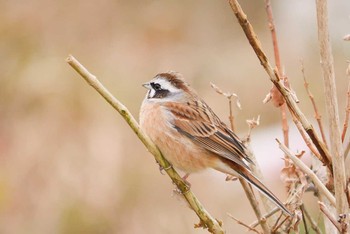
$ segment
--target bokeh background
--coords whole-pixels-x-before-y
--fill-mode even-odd
[[[282,199],[286,198],[283,184],[279,177],[283,162],[274,138],[282,138],[279,110],[268,104],[261,103],[271,86],[267,76],[256,58],[226,1],[138,1],[66,1],[27,1],[0,1],[0,233],[207,233],[193,228],[198,219],[178,197],[172,195],[173,186],[167,176],[161,175],[153,158],[118,114],[64,62],[68,54],[73,54],[92,72],[99,77],[106,87],[137,116],[145,91],[141,85],[159,72],[173,70],[183,73],[185,77],[221,118],[227,122],[228,102],[210,88],[209,82],[213,82],[227,91],[235,92],[241,98],[242,110],[235,109],[237,134],[243,138],[247,132],[246,120],[261,115],[261,125],[253,131],[252,146],[264,173],[266,184]],[[320,69],[314,1],[272,1],[283,66],[300,100],[300,107],[313,120],[313,111],[304,89],[299,60],[304,59],[305,69],[321,113],[324,117],[322,77]],[[241,233],[244,229],[227,216],[227,212],[248,224],[256,219],[238,182],[224,182],[226,176],[210,170],[190,177],[192,188],[209,212],[224,223],[227,233]],[[350,2],[346,0],[330,1],[330,30],[335,61],[341,118],[343,122],[348,79],[345,72],[350,54],[350,43],[341,39],[350,32]],[[272,59],[273,54],[263,1],[242,1],[242,5],[256,30],[268,56]],[[296,152],[307,148],[291,124],[291,148]],[[308,206],[316,215],[315,200],[307,193]]]

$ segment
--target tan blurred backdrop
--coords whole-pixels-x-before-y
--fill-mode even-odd
[[[168,177],[160,174],[155,161],[116,112],[64,62],[68,54],[73,54],[92,72],[97,75],[110,91],[125,104],[136,117],[145,92],[140,84],[151,79],[158,71],[176,70],[184,74],[188,81],[227,123],[227,101],[211,89],[208,82],[213,82],[225,90],[239,94],[243,109],[235,109],[237,134],[243,138],[248,130],[245,120],[261,114],[261,125],[254,131],[252,144],[259,161],[262,165],[267,185],[283,200],[286,196],[279,174],[282,163],[282,153],[278,151],[274,138],[281,138],[280,112],[270,104],[261,104],[271,85],[236,21],[227,2],[207,0],[199,1],[81,1],[27,1],[0,1],[0,233],[207,233],[193,228],[198,219],[182,201],[172,195],[173,186]],[[291,83],[301,101],[300,106],[312,120],[313,114],[304,89],[300,68],[300,59],[304,59],[306,72],[320,110],[324,115],[322,82],[319,61],[314,1],[272,1],[283,65]],[[227,212],[247,223],[254,221],[254,215],[238,182],[224,182],[225,175],[210,171],[190,176],[193,190],[211,214],[223,221],[228,233],[240,233],[244,230],[227,216]],[[330,23],[335,61],[341,118],[343,121],[347,82],[345,71],[350,54],[350,43],[342,41],[342,37],[350,32],[350,2],[346,0],[330,2]],[[243,1],[243,7],[256,30],[269,57],[273,55],[263,1]],[[294,151],[307,149],[291,124],[292,139],[291,147]],[[312,195],[308,194],[306,198],[313,202]]]

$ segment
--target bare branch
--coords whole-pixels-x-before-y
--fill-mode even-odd
[[[271,33],[272,41],[273,45],[275,62],[277,70],[277,72],[281,77],[282,73],[282,65],[280,56],[278,43],[276,29],[274,22],[273,14],[270,0],[265,0],[265,6],[268,19],[269,28]],[[278,100],[283,100],[283,105],[281,101],[279,101],[281,114],[282,127],[284,143],[288,148],[289,146],[289,129],[287,117],[286,113],[286,109],[287,109],[283,98],[281,94],[278,90],[274,85],[270,92],[275,94],[271,95],[271,96],[276,98]],[[286,87],[290,87],[289,84],[287,77],[284,73],[282,77],[283,81],[283,82]],[[275,104],[278,101],[274,101]]]
[[[239,224],[245,227],[250,231],[252,231],[256,233],[261,234],[261,232],[256,229],[251,227],[243,222],[237,219],[232,215],[229,213],[227,213],[228,216],[234,220]]]
[[[341,231],[341,227],[340,225],[327,208],[325,204],[319,201],[318,202],[320,209],[325,215],[332,223],[338,230],[340,233]]]
[[[319,179],[313,171],[308,167],[299,159],[284,145],[277,139],[276,140],[278,143],[280,148],[284,153],[288,155],[288,157],[292,160],[295,165],[301,169],[304,173],[308,175],[315,185],[319,190],[319,191],[323,193],[331,203],[331,204],[335,206],[336,202],[336,201],[334,197]]]
[[[249,183],[240,177],[239,180],[242,186],[251,205],[254,211],[256,216],[257,216],[258,220],[261,220],[260,224],[265,234],[267,234],[271,233],[270,228],[267,223],[265,219],[265,222],[262,218],[262,213],[260,209],[259,203],[255,196],[253,191]]]
[[[305,207],[303,203],[301,206],[301,210],[303,211],[303,215],[305,215],[305,216],[309,221],[313,230],[318,234],[321,234],[322,233],[318,226],[319,226],[313,219],[308,211]]]
[[[346,70],[346,76],[347,76],[349,81],[348,86],[347,92],[346,107],[346,113],[344,122],[343,126],[342,137],[342,142],[344,142],[345,137],[348,126],[349,119],[350,113],[350,61],[348,61],[348,66]],[[344,158],[346,155],[345,153]]]
[[[336,200],[336,209],[339,214],[347,213],[348,209],[347,199],[344,192],[345,188],[346,178],[342,144],[340,132],[340,128],[337,97],[334,68],[333,63],[333,58],[330,40],[329,38],[328,17],[327,0],[316,0],[318,30],[318,40],[319,40],[321,67],[323,72],[323,76],[325,95],[326,112],[328,116],[330,137],[330,149],[332,154],[332,158],[335,194]]]
[[[300,122],[293,116],[292,117],[293,121],[295,124],[304,141],[312,153],[318,158],[320,158],[321,157],[315,146],[308,135],[307,135]]]
[[[262,49],[260,41],[257,38],[257,36],[242,9],[237,1],[238,0],[229,0],[230,5],[248,40],[255,52],[262,65],[269,76],[270,80],[277,88],[281,93],[284,98],[291,113],[295,115],[296,117],[301,123],[303,127],[315,145],[319,152],[321,156],[320,160],[329,168],[332,169],[331,162],[331,157],[328,150],[319,138],[316,133],[313,127],[299,108],[295,100],[293,93],[285,86],[281,80],[279,74],[271,66],[266,56],[266,55]]]
[[[170,165],[162,155],[156,146],[150,139],[149,137],[142,132],[137,122],[125,106],[110,93],[100,82],[97,78],[93,75],[71,55],[66,59],[68,64],[82,76],[88,84],[92,86],[113,108],[119,112],[149,151],[154,156],[157,161],[163,168],[167,168],[166,172],[169,176],[173,182],[181,192],[191,208],[192,208],[200,219],[204,227],[208,228],[209,231],[213,233],[224,233],[223,229],[216,219],[212,218],[210,214],[206,211],[200,202],[190,190],[187,185],[178,174]]]
[[[261,218],[262,214],[258,200],[257,200],[253,191],[250,185],[247,181],[242,178],[238,178],[253,209],[256,216],[259,220],[263,220]],[[219,87],[212,83],[211,82],[211,87],[219,94],[225,96],[229,101],[229,118],[231,126],[232,131],[234,131],[234,117],[232,107],[232,100],[231,102],[232,97],[235,97],[237,101],[237,105],[239,108],[241,107],[238,100],[239,100],[237,95],[233,93],[223,92]],[[271,232],[267,222],[260,222],[260,224],[265,234],[269,234]],[[255,162],[255,157],[250,151],[250,155],[251,159]],[[252,128],[253,128],[252,123],[249,126],[249,135]],[[231,180],[232,176],[228,176],[225,180]],[[258,167],[256,163],[254,169]],[[249,139],[247,139],[247,143],[249,143]],[[248,148],[247,147],[247,151],[249,151]]]
[[[309,84],[307,81],[305,73],[304,65],[302,59],[301,62],[301,71],[303,76],[304,82],[304,86],[311,101],[315,114],[315,118],[317,121],[319,128],[323,141],[327,147],[327,142],[324,131],[323,125],[321,120],[321,116],[319,113],[316,103],[314,99],[314,97],[309,88]]]

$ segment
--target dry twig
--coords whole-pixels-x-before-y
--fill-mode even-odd
[[[275,62],[277,70],[277,72],[281,77],[282,71],[282,65],[280,56],[278,43],[276,29],[274,22],[273,14],[270,0],[265,0],[265,6],[268,19],[269,28],[271,32],[274,54]],[[286,105],[282,95],[281,94],[278,90],[274,84],[270,92],[273,99],[274,99],[273,103],[275,103],[275,107],[277,102],[280,107],[282,127],[284,143],[288,148],[289,146],[289,129],[287,117],[286,112]],[[288,77],[284,75],[282,76],[284,85],[289,88],[289,83],[287,78]],[[288,166],[287,163],[286,166]]]
[[[321,120],[321,116],[319,113],[316,103],[314,99],[314,97],[309,88],[309,84],[307,81],[305,73],[304,65],[302,59],[301,62],[301,71],[303,76],[304,82],[304,86],[311,101],[315,114],[315,116],[314,116],[317,121],[321,135],[322,139],[326,146],[327,146],[327,142],[324,131],[323,125]]]
[[[303,211],[303,215],[305,215],[306,219],[308,219],[310,223],[312,228],[317,234],[321,234],[322,233],[318,226],[319,226],[313,219],[308,211],[305,207],[303,203],[301,206],[301,210]]]
[[[256,198],[252,188],[248,182],[241,178],[239,178],[239,180],[251,205],[257,218],[261,221],[262,214],[258,200]],[[212,83],[211,82],[211,87],[219,94],[225,96],[229,101],[229,120],[231,125],[231,129],[234,130],[234,117],[232,107],[232,100],[231,102],[232,97],[236,97],[236,104],[241,110],[241,106],[237,95],[233,93],[223,92],[219,87]],[[269,234],[270,233],[270,229],[267,223],[268,222],[260,222],[260,224],[265,234]],[[256,162],[255,157],[250,151],[250,156],[253,161]],[[249,134],[253,127],[252,125],[249,125],[250,129]],[[258,166],[256,163],[255,168],[255,170]],[[226,180],[228,180],[227,177]]]
[[[247,228],[249,230],[247,231],[252,231],[259,234],[263,234],[261,232],[256,229],[251,227],[243,222],[237,219],[232,215],[229,213],[227,213],[228,216],[234,220],[239,224]]]
[[[346,76],[347,76],[349,81],[348,85],[347,94],[346,105],[346,109],[345,113],[346,113],[343,126],[342,134],[341,139],[342,137],[342,142],[344,142],[345,136],[347,131],[349,119],[350,113],[350,61],[348,61],[348,66],[346,70]],[[346,153],[344,157],[347,155]]]
[[[251,25],[239,4],[236,0],[229,0],[230,5],[248,40],[255,52],[261,64],[264,68],[268,75],[271,81],[281,93],[284,98],[291,113],[295,115],[296,117],[301,123],[303,127],[315,145],[319,152],[321,156],[320,160],[331,170],[332,166],[331,157],[328,150],[319,138],[313,127],[299,108],[296,102],[294,94],[286,87],[281,80],[279,74],[271,66],[265,54],[262,49],[261,44],[257,38],[257,36],[253,29],[252,25]]]
[[[298,167],[306,174],[307,174],[312,181],[322,194],[324,194],[331,203],[331,204],[335,206],[336,202],[335,198],[334,197],[325,186],[319,179],[313,171],[308,167],[299,159],[285,146],[277,139],[276,140],[278,143],[280,148],[284,153],[288,155],[288,157],[292,160],[294,164]]]
[[[208,228],[209,231],[213,233],[224,233],[223,229],[217,220],[213,218],[204,208],[200,202],[190,190],[187,185],[178,174],[170,165],[164,158],[161,153],[155,145],[149,138],[149,137],[142,132],[137,122],[125,106],[118,100],[101,84],[97,78],[93,75],[71,55],[66,59],[68,64],[84,78],[86,82],[90,85],[115,109],[116,109],[129,125],[149,151],[155,158],[161,167],[166,168],[167,173],[173,182],[181,192],[191,208],[192,208],[200,219],[202,226]]]
[[[295,116],[292,115],[292,118],[294,123],[307,146],[314,155],[318,158],[320,158],[321,157],[317,149],[313,143],[310,138],[306,133],[300,122],[300,121],[297,120]]]
[[[330,147],[332,155],[332,169],[333,173],[336,202],[336,209],[338,214],[342,214],[347,213],[348,209],[347,199],[344,192],[346,180],[345,168],[343,155],[344,153],[341,139],[339,118],[337,96],[336,90],[335,75],[333,63],[333,57],[329,35],[328,22],[328,15],[327,0],[316,0],[319,45],[320,49],[320,62],[323,73],[323,77],[325,93],[326,112],[328,116],[330,138]]]
[[[324,214],[331,222],[337,229],[338,231],[342,233],[341,230],[342,232],[341,226],[333,216],[325,204],[319,201],[318,202],[320,209]]]

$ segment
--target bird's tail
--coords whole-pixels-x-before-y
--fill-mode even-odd
[[[273,202],[283,211],[290,216],[292,216],[292,214],[284,205],[267,187],[255,176],[254,176],[250,170],[230,161],[228,162],[224,162],[224,164],[229,165],[230,169],[234,169],[234,172],[227,170],[227,167],[220,167],[216,168],[217,170],[236,176],[238,175],[243,178],[252,185],[256,188],[268,198]]]

